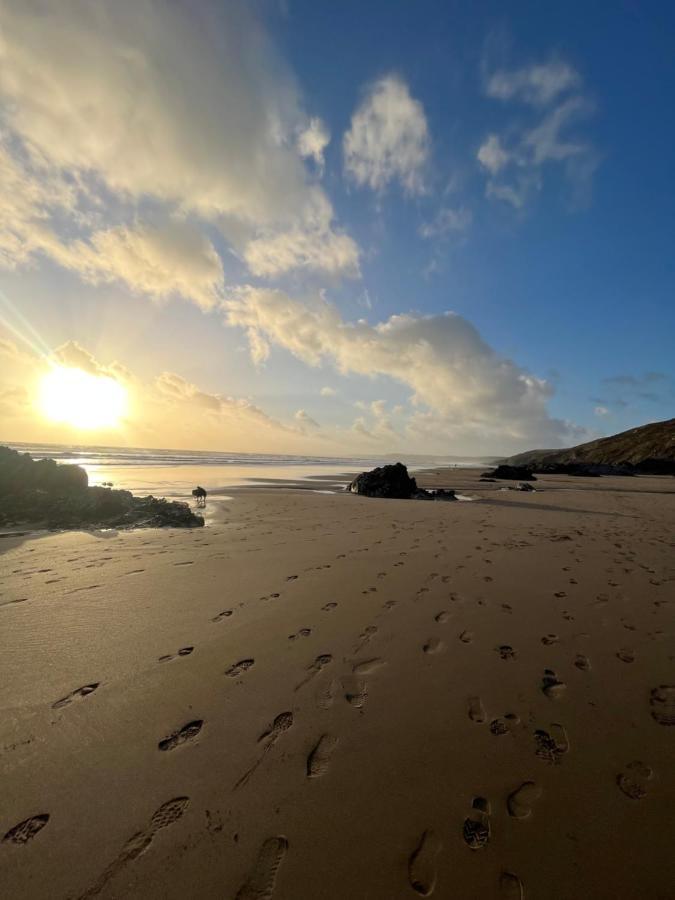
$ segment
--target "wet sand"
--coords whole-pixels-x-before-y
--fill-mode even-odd
[[[675,877],[672,843],[675,729],[674,555],[675,480],[671,478],[540,479],[533,495],[478,482],[478,471],[442,471],[417,478],[425,486],[446,485],[478,499],[472,503],[389,501],[272,488],[237,490],[209,507],[214,522],[206,529],[62,534],[0,540],[0,898],[225,898],[235,900],[391,900],[395,898],[670,898]]]

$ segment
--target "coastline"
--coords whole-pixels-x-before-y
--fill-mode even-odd
[[[267,486],[231,489],[214,503],[214,520],[203,529],[70,532],[5,539],[0,594],[0,770],[3,787],[2,836],[30,818],[49,816],[26,844],[1,843],[0,894],[23,899],[237,897],[252,878],[271,878],[274,900],[413,897],[412,879],[435,885],[434,896],[501,897],[510,873],[522,883],[525,897],[664,898],[673,873],[668,834],[668,797],[672,795],[672,729],[657,719],[665,707],[652,692],[672,681],[673,481],[665,477],[575,479],[564,475],[538,479],[536,494],[522,494],[478,481],[478,470],[435,469],[415,474],[424,487],[453,487],[481,498],[473,504],[380,500]],[[464,836],[476,796],[489,802],[489,841],[471,850]],[[167,803],[179,800],[165,827],[152,826]],[[140,833],[148,843],[137,855],[124,850]],[[562,686],[544,693],[546,668]],[[516,801],[509,799],[531,781],[537,788]],[[628,766],[638,760],[649,777]]]

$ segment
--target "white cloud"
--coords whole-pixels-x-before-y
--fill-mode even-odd
[[[424,191],[424,169],[429,155],[429,135],[427,121],[422,104],[411,96],[408,87],[402,79],[395,75],[387,75],[371,86],[352,118],[350,128],[344,136],[343,145],[346,171],[359,186],[368,186],[376,191],[382,191],[390,182],[398,181],[407,193],[416,194]]]
[[[312,117],[305,128],[299,133],[297,141],[298,148],[300,155],[304,158],[309,158],[313,159],[320,172],[323,172],[324,166],[324,152],[330,141],[331,136],[327,127],[320,118]]]
[[[565,101],[546,115],[538,125],[524,135],[524,145],[532,150],[532,160],[535,165],[539,165],[547,161],[561,161],[583,152],[587,148],[584,143],[577,141],[566,141],[562,139],[561,132],[569,123],[580,116],[590,114],[591,106],[582,97],[574,97]]]
[[[309,174],[301,156],[311,157],[319,167],[328,136],[321,121],[305,116],[294,80],[277,56],[247,3],[202,6],[198,15],[186,4],[159,5],[151,0],[90,1],[66,0],[55,5],[45,0],[0,0],[3,34],[0,68],[1,133],[0,162],[0,265],[24,265],[41,252],[91,280],[118,280],[155,297],[178,293],[208,308],[223,281],[222,266],[206,231],[218,228],[244,260],[250,259],[255,274],[275,274],[295,267],[327,268],[330,273],[358,270],[358,251],[352,239],[334,227],[331,202]],[[150,209],[153,228],[143,223]],[[175,225],[178,219],[190,222],[190,228]],[[86,257],[80,265],[75,251]]]
[[[476,158],[489,175],[485,195],[506,202],[521,210],[543,184],[542,169],[547,164],[555,164],[561,167],[563,175],[571,189],[571,207],[585,206],[590,195],[591,180],[599,161],[598,154],[586,139],[568,136],[568,130],[577,121],[592,114],[592,103],[581,92],[581,77],[572,67],[560,60],[543,65],[496,73],[489,79],[486,90],[489,96],[506,101],[521,100],[536,108],[536,120],[528,127],[511,127],[509,147],[505,147],[499,135],[490,134],[480,147]],[[574,89],[576,93],[566,97],[562,95]]]
[[[359,251],[355,242],[345,233],[332,230],[332,209],[322,193],[316,192],[313,212],[304,222],[290,230],[262,235],[248,242],[243,254],[249,269],[255,275],[268,278],[279,275],[291,269],[319,270],[331,275],[359,276]]]
[[[78,272],[84,280],[93,283],[120,281],[132,290],[160,299],[176,295],[192,300],[203,309],[209,309],[215,304],[222,290],[223,272],[221,260],[212,244],[200,230],[181,222],[169,222],[157,228],[146,225],[124,226],[94,232],[87,241],[81,240],[66,245],[55,238],[43,241],[41,249],[63,266]]]
[[[228,296],[223,305],[227,323],[263,334],[265,339],[285,348],[312,367],[331,362],[341,373],[353,373],[374,378],[383,376],[400,383],[411,396],[421,422],[433,422],[438,431],[451,425],[456,436],[471,435],[478,446],[489,442],[492,449],[561,442],[568,432],[567,424],[549,417],[546,407],[553,390],[547,382],[533,376],[489,347],[470,323],[454,313],[432,316],[398,315],[376,325],[344,321],[335,307],[318,295],[304,304],[279,291],[244,286]],[[377,416],[378,404],[369,411]]]
[[[599,417],[604,417],[609,415],[609,409],[604,406],[596,406],[594,409],[594,414]]]
[[[447,207],[443,207],[439,211],[433,221],[425,223],[420,227],[419,232],[423,238],[430,239],[442,237],[452,232],[460,233],[466,231],[470,226],[472,222],[472,215],[471,210],[464,208],[455,209]]]
[[[477,153],[477,158],[483,167],[487,169],[494,176],[509,162],[510,156],[503,148],[498,135],[490,134],[479,149]]]
[[[338,393],[336,389],[328,386],[323,386],[320,391],[320,395],[324,397],[330,397],[334,396]]]
[[[559,95],[578,86],[581,80],[577,71],[571,65],[559,60],[554,60],[547,63],[525,67],[515,70],[501,70],[496,72],[489,78],[486,89],[488,96],[502,100],[512,100],[516,99],[535,106],[544,106],[556,99]]]

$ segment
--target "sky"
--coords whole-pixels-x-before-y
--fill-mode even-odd
[[[317,454],[392,453],[483,455],[568,445],[672,416],[675,397],[675,203],[675,8],[671,3],[403,2],[188,2],[184,0],[0,0],[0,440]],[[65,367],[88,373],[99,413],[110,401],[95,385],[120,384],[127,400],[116,418],[88,414],[84,396],[66,391],[60,418],[44,406],[43,378]]]

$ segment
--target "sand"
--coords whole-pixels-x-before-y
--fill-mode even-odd
[[[675,715],[674,579],[675,479],[539,479],[534,495],[499,490],[500,484],[479,484],[476,472],[454,471],[420,478],[423,485],[443,484],[478,498],[472,503],[389,501],[279,489],[230,490],[233,500],[209,501],[212,524],[205,529],[32,535],[0,540],[0,898],[224,898],[228,900],[391,900],[395,898],[668,898],[675,882],[673,843]]]

